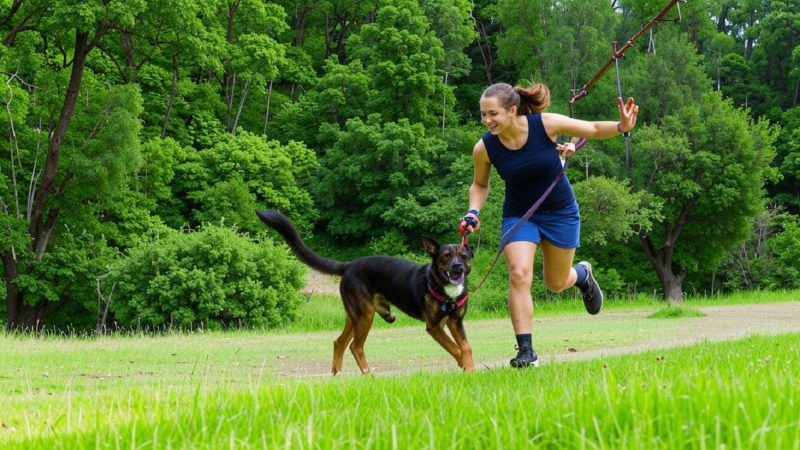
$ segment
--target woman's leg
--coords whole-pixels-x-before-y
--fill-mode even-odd
[[[515,334],[530,334],[532,328],[533,308],[531,292],[533,265],[537,244],[530,242],[519,241],[507,244],[503,251],[509,273],[509,289],[508,306]]]
[[[508,302],[511,319],[517,341],[518,355],[510,360],[511,367],[522,368],[538,365],[538,357],[533,349],[531,332],[532,328],[533,308],[531,293],[531,288],[533,268],[533,263],[537,245],[531,242],[520,241],[507,244],[504,250],[504,254],[509,270],[509,295]]]
[[[542,267],[545,286],[552,292],[557,293],[574,286],[577,280],[577,273],[573,266],[573,260],[575,252],[575,248],[567,249],[558,247],[543,238],[540,245],[542,253],[543,267]]]
[[[567,249],[558,247],[543,238],[540,245],[542,251],[543,269],[543,276],[546,287],[553,292],[557,293],[576,285],[581,292],[586,310],[591,314],[596,314],[601,310],[603,303],[603,293],[593,276],[591,265],[587,262],[581,262],[573,267],[573,261],[575,249]]]

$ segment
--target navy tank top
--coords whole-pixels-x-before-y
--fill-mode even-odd
[[[506,191],[503,209],[503,217],[522,217],[547,189],[563,168],[556,145],[546,134],[540,113],[526,115],[528,122],[528,137],[526,142],[519,150],[510,150],[502,144],[498,136],[486,132],[482,138],[490,161],[506,184]],[[557,210],[571,206],[575,201],[573,190],[565,174],[560,180],[540,206],[537,211]]]

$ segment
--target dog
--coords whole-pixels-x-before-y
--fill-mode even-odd
[[[391,310],[392,305],[413,318],[425,322],[427,332],[449,353],[454,357],[461,369],[470,372],[475,370],[471,347],[466,336],[463,321],[468,309],[467,277],[470,272],[473,255],[468,246],[455,244],[440,246],[436,240],[423,236],[422,242],[432,261],[427,264],[419,264],[400,258],[378,255],[358,258],[349,262],[341,262],[319,256],[307,247],[293,224],[281,212],[269,210],[255,210],[258,217],[268,226],[278,232],[301,261],[315,270],[327,274],[341,276],[340,293],[347,317],[343,331],[335,341],[332,368],[333,376],[341,372],[345,348],[348,344],[361,372],[366,375],[371,371],[364,354],[364,345],[376,312],[389,324],[396,320]],[[444,330],[445,324],[450,332],[450,337]]]

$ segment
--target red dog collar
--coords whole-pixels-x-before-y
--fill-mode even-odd
[[[460,307],[467,301],[468,297],[468,293],[465,293],[460,299],[454,300],[444,296],[435,291],[429,283],[428,285],[428,289],[431,294],[438,300],[443,303],[443,311],[446,305],[448,306],[455,303],[455,308],[451,308],[454,309]]]

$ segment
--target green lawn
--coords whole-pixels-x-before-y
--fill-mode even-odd
[[[333,341],[340,327],[333,299],[316,299],[315,322],[329,306],[332,326],[324,331],[311,331],[308,324],[281,331],[196,332],[94,337],[0,335],[0,448],[123,448],[127,449],[316,448],[519,448],[537,445],[546,448],[763,448],[800,449],[800,362],[800,332],[769,335],[758,332],[736,340],[717,342],[701,340],[689,345],[616,356],[590,354],[610,347],[633,346],[645,339],[678,335],[698,318],[653,319],[647,317],[660,305],[607,304],[607,316],[539,309],[534,336],[540,355],[563,354],[566,347],[590,356],[568,360],[543,357],[543,365],[533,370],[513,370],[504,364],[513,353],[508,319],[470,318],[466,324],[480,370],[472,374],[459,372],[451,358],[429,338],[419,322],[375,326],[365,349],[376,376],[358,376],[352,357],[346,353],[343,377],[328,376]],[[692,305],[739,305],[747,302],[745,298],[705,299]],[[766,300],[752,295],[754,304]]]

